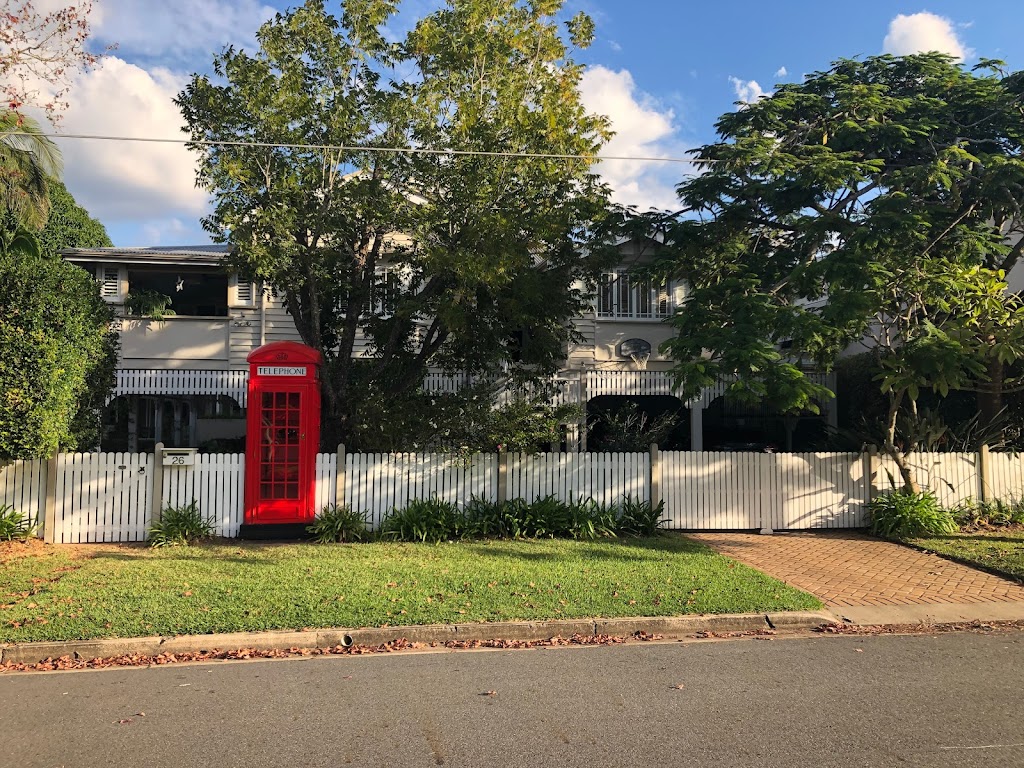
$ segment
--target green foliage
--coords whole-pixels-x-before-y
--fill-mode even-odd
[[[390,511],[382,525],[380,537],[404,541],[436,542],[478,538],[516,539],[563,538],[586,540],[614,537],[620,534],[631,536],[651,536],[657,534],[663,522],[663,503],[653,508],[649,501],[639,501],[626,496],[620,506],[600,504],[592,499],[582,499],[565,503],[552,495],[531,500],[517,499],[499,503],[473,497],[461,511],[456,505],[435,498],[411,501],[405,508]]]
[[[697,164],[703,171],[678,187],[686,219],[644,218],[630,226],[665,231],[663,275],[688,282],[685,308],[671,319],[677,334],[663,346],[675,360],[684,395],[692,396],[719,379],[734,377],[733,393],[748,398],[766,397],[784,410],[815,408],[814,401],[830,394],[803,373],[807,363],[827,370],[846,347],[863,339],[878,350],[881,371],[877,383],[887,398],[884,451],[899,460],[894,434],[896,416],[929,390],[943,396],[956,389],[1002,389],[1001,367],[1024,355],[1024,304],[1006,290],[1004,277],[1024,251],[1019,189],[1024,180],[1024,123],[1020,121],[1021,73],[1004,73],[997,62],[985,61],[970,72],[944,54],[930,53],[840,61],[719,118],[719,141],[699,149]]]
[[[76,202],[63,183],[52,177],[47,180],[49,211],[44,228],[36,234],[41,255],[54,261],[61,260],[60,252],[65,249],[108,247],[113,245],[103,225]],[[118,336],[110,332],[104,338],[103,351],[93,357],[91,369],[86,379],[86,388],[78,397],[78,409],[70,424],[66,449],[90,450],[100,443],[101,423],[99,415],[114,387],[118,353]],[[17,218],[8,211],[3,228],[11,232],[17,229]],[[85,287],[85,283],[79,280],[68,285]]]
[[[995,500],[987,502],[975,501],[967,501],[954,508],[951,513],[958,526],[967,529],[1014,526],[1024,525],[1024,500],[1000,500]]]
[[[89,215],[87,210],[78,204],[62,182],[51,177],[48,181],[49,212],[45,225],[37,235],[42,253],[48,256],[58,256],[61,250],[71,248],[88,248],[109,247],[113,245],[102,223]],[[9,221],[7,229],[14,229],[13,222]]]
[[[187,126],[200,160],[197,182],[214,196],[214,212],[203,223],[214,236],[231,243],[233,264],[243,275],[264,280],[280,292],[303,341],[325,355],[325,444],[371,445],[364,413],[416,390],[429,368],[465,372],[487,378],[507,368],[540,376],[555,370],[574,331],[567,321],[589,304],[589,289],[605,262],[582,245],[605,210],[607,191],[586,160],[545,162],[501,152],[594,156],[608,136],[607,119],[587,114],[578,91],[583,67],[572,60],[558,18],[564,1],[451,0],[419,21],[402,42],[389,43],[384,33],[397,4],[389,0],[347,3],[339,17],[327,13],[321,0],[311,0],[270,20],[258,32],[259,50],[253,54],[229,48],[214,59],[214,77],[196,75],[177,99]],[[338,150],[281,150],[229,144],[256,136],[267,142],[340,146]],[[582,14],[571,22],[569,35],[575,45],[586,45],[593,28]],[[369,153],[358,148],[372,145],[471,154]],[[353,348],[360,334],[370,340],[371,357],[353,361]]]
[[[358,423],[353,426],[352,442],[363,452],[397,452],[418,451],[457,454],[464,457],[479,452],[494,452],[499,446],[510,452],[534,453],[561,439],[560,425],[578,421],[579,409],[575,406],[550,406],[544,393],[525,393],[495,407],[496,386],[478,385],[453,393],[434,393],[414,391],[390,397],[379,391],[363,393]]]
[[[29,522],[28,516],[16,510],[11,505],[0,505],[0,541],[25,540],[34,535],[38,529],[38,524]]]
[[[359,542],[369,537],[368,518],[366,512],[358,512],[345,505],[326,505],[316,517],[312,525],[308,526],[307,530],[312,536],[313,540],[319,543],[343,542]]]
[[[131,292],[126,298],[126,308],[129,315],[146,317],[156,320],[161,320],[166,316],[172,316],[176,314],[174,310],[169,308],[172,303],[171,297],[157,291],[144,289]]]
[[[42,130],[35,120],[12,110],[0,111],[0,198],[3,219],[13,219],[16,226],[35,231],[44,227],[50,208],[49,192],[52,180],[59,177],[62,169],[61,153],[52,140],[42,135]]]
[[[1024,178],[1024,124],[1020,119],[1021,74],[1002,71],[998,62],[984,61],[968,72],[950,56],[936,53],[844,59],[719,118],[719,141],[699,148],[696,164],[702,171],[678,186],[685,218],[644,216],[630,230],[665,231],[661,276],[689,284],[684,309],[671,318],[677,334],[663,346],[675,359],[683,396],[692,396],[720,379],[730,380],[734,396],[767,399],[782,411],[816,410],[815,401],[831,394],[803,373],[807,366],[827,370],[850,344],[862,341],[878,350],[881,369],[877,382],[887,399],[882,450],[897,462],[908,485],[916,484],[895,441],[896,418],[901,411],[913,412],[921,393],[980,388],[993,400],[1007,387],[1000,370],[1024,354],[1024,303],[1006,290],[1005,276],[1024,252],[1019,190]]]
[[[192,500],[190,504],[176,507],[167,507],[162,511],[160,519],[151,525],[147,535],[147,541],[151,547],[183,546],[213,537],[215,527],[213,521],[202,516],[196,500]]]
[[[933,536],[953,534],[959,530],[951,512],[941,507],[935,495],[929,491],[915,493],[899,490],[874,498],[869,505],[870,529],[872,534],[886,538],[903,539],[925,536]]]
[[[629,402],[616,410],[601,416],[601,438],[593,448],[603,452],[647,452],[651,444],[663,444],[674,429],[678,421],[678,416],[674,413],[664,413],[652,419],[634,402]],[[598,424],[594,423],[589,426],[592,430]]]
[[[445,540],[461,538],[465,530],[465,517],[454,504],[435,497],[427,499],[418,499],[410,501],[404,508],[391,510],[383,519],[380,530],[381,538],[403,541],[424,542],[438,542]]]
[[[635,500],[630,496],[626,496],[623,502],[617,523],[618,531],[623,534],[636,536],[649,537],[657,534],[661,527],[669,520],[664,515],[664,500],[655,506],[648,500]]]
[[[110,325],[114,315],[100,297],[97,285],[85,271],[58,258],[42,254],[34,237],[24,232],[0,233],[0,459],[31,458],[51,455],[60,449],[91,445],[98,428],[94,414],[113,384],[113,367],[116,360],[117,338]]]

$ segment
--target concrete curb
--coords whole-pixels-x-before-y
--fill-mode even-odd
[[[707,633],[721,634],[779,629],[790,631],[808,630],[838,621],[832,614],[822,611],[758,614],[735,614],[670,617],[638,617],[615,619],[477,623],[446,625],[419,625],[354,629],[332,628],[309,631],[246,632],[165,637],[117,638],[93,640],[0,645],[0,663],[9,664],[21,663],[28,664],[64,657],[86,660],[128,655],[151,656],[221,650],[288,650],[294,648],[330,648],[342,645],[378,646],[401,639],[414,643],[441,644],[451,641],[481,641],[498,640],[543,641],[558,637],[605,635],[628,637],[640,632],[671,638]]]

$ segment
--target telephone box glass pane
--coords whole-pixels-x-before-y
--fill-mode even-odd
[[[295,500],[299,499],[300,451],[300,423],[301,401],[300,392],[278,392],[274,393],[264,393],[261,399],[262,408],[260,438],[260,496],[266,500]]]

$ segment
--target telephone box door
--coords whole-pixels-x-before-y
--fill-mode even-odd
[[[251,365],[248,400],[245,495],[245,524],[277,524],[310,522],[315,514],[315,469],[319,438],[320,398],[318,368],[320,355],[304,345],[282,342],[259,348],[248,357]]]

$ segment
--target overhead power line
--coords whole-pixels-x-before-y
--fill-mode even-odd
[[[679,157],[596,155],[444,149],[319,144],[218,140],[200,140],[84,134],[54,133],[36,134],[53,139],[73,139],[185,145],[192,144],[207,146],[228,146],[306,150],[316,150],[436,155],[496,157],[506,158],[599,161],[624,161],[687,164],[723,162],[718,160],[700,160],[693,158]],[[3,137],[13,134],[5,133]]]

